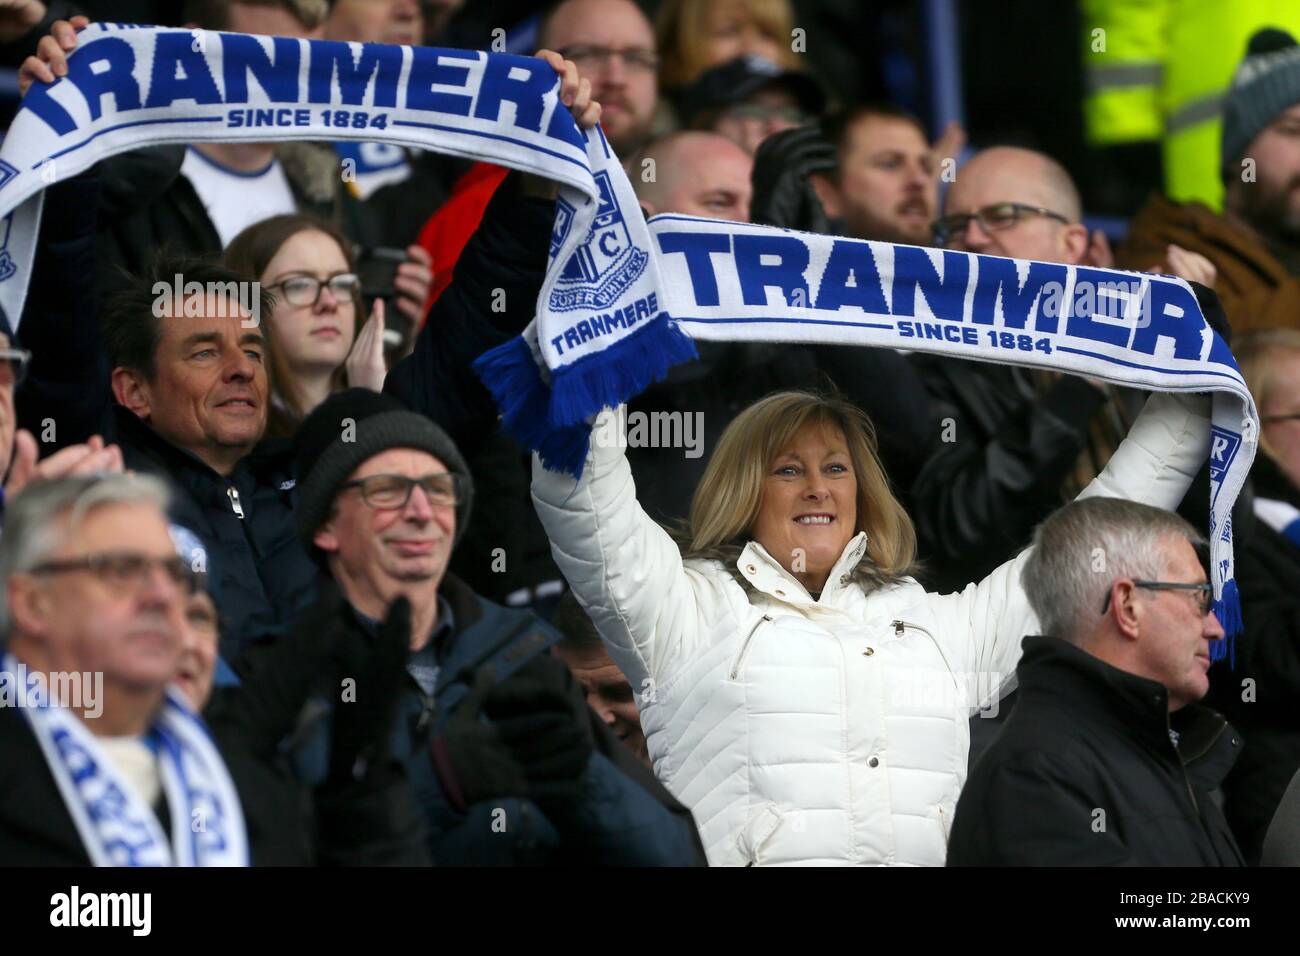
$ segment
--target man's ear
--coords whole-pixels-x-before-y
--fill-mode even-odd
[[[151,391],[143,375],[136,371],[122,367],[113,369],[111,377],[112,392],[117,402],[127,408],[144,421],[149,421],[151,410]]]
[[[840,191],[831,178],[821,173],[813,173],[809,175],[809,180],[822,207],[828,218],[834,219],[843,218],[843,204]]]
[[[1137,599],[1137,589],[1131,580],[1122,579],[1112,584],[1111,595],[1111,603],[1107,613],[1114,622],[1116,628],[1125,639],[1136,640],[1139,636],[1141,628],[1141,616]]]
[[[339,540],[332,527],[332,518],[323,523],[313,536],[313,544],[327,554],[336,554],[340,549]]]
[[[51,596],[35,577],[24,575],[12,575],[6,585],[9,611],[14,630],[22,633],[39,634],[44,630],[43,622],[49,612]]]
[[[1080,223],[1067,225],[1063,231],[1063,241],[1065,248],[1064,260],[1070,263],[1077,264],[1084,263],[1089,251],[1090,235],[1088,228]]]

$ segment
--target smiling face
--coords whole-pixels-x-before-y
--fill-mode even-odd
[[[830,572],[856,531],[858,482],[844,434],[834,425],[809,424],[799,431],[792,442],[771,463],[763,483],[759,512],[751,536],[812,593],[820,593]]]
[[[268,264],[261,277],[264,286],[274,288],[276,303],[268,331],[274,348],[290,372],[307,375],[324,371],[331,372],[344,363],[355,339],[357,306],[351,297],[339,297],[327,286],[323,286],[314,305],[293,305],[286,300],[280,284],[295,276],[310,276],[323,281],[350,272],[344,253],[332,237],[317,230],[302,230],[286,240]]]
[[[328,556],[330,569],[351,604],[363,613],[379,618],[394,598],[413,586],[429,585],[436,590],[447,568],[455,537],[456,523],[455,505],[434,505],[420,486],[413,487],[405,506],[397,508],[374,508],[365,502],[358,487],[342,489],[335,499],[335,511],[314,535],[314,543]],[[448,472],[446,465],[430,454],[412,449],[395,448],[373,456],[355,470],[349,478],[350,482],[376,475],[401,475],[413,478]]]
[[[266,427],[268,382],[264,360],[265,343],[261,330],[254,326],[248,312],[234,300],[214,295],[195,295],[160,319],[161,334],[156,353],[156,370],[152,380],[132,369],[114,369],[113,385],[115,397],[172,444],[194,454],[219,473],[228,474],[262,437]]]
[[[1210,647],[1213,641],[1224,638],[1224,631],[1213,613],[1201,614],[1193,592],[1170,590],[1140,590],[1140,630],[1137,649],[1139,674],[1162,684],[1168,689],[1170,710],[1175,710],[1201,699],[1209,690]],[[1206,575],[1193,547],[1186,539],[1169,537],[1163,550],[1169,559],[1161,581],[1184,583],[1205,583]]]

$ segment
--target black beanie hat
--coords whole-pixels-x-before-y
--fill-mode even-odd
[[[375,455],[392,448],[409,448],[425,451],[439,459],[459,479],[461,491],[456,507],[456,528],[453,546],[458,543],[468,524],[473,496],[473,481],[465,461],[452,439],[428,417],[412,411],[392,396],[362,388],[351,388],[332,394],[306,417],[300,426],[294,444],[297,473],[298,500],[295,516],[299,537],[310,552],[315,533],[326,520],[338,490],[358,466]]]

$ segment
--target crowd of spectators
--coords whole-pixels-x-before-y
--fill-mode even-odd
[[[786,0],[561,0],[531,10],[535,52],[555,69],[579,127],[602,126],[647,216],[674,213],[1049,263],[1160,272],[1185,279],[1236,355],[1261,413],[1260,454],[1233,516],[1244,623],[1232,655],[1210,664],[1223,630],[1211,609],[1204,538],[1209,424],[1206,397],[1157,395],[1060,372],[877,349],[714,341],[595,427],[643,416],[693,422],[688,447],[595,442],[581,480],[548,471],[506,434],[471,363],[527,326],[545,276],[555,210],[554,184],[498,166],[383,144],[213,142],[140,148],[48,186],[26,310],[0,327],[0,671],[98,675],[95,701],[54,701],[78,719],[77,744],[121,791],[110,812],[81,803],[50,743],[61,724],[0,705],[0,862],[38,865],[217,859],[189,830],[209,795],[175,784],[176,766],[199,766],[255,865],[1300,864],[1300,373],[1300,48],[1286,32],[1261,23],[1222,102],[1222,209],[1153,193],[1117,245],[1090,225],[1063,157],[938,129],[894,103],[855,101],[813,71],[791,2]],[[311,39],[437,45],[455,36],[460,0],[190,0],[177,12],[130,4],[138,22]],[[97,2],[20,0],[0,6],[0,47],[26,91],[61,78]],[[979,683],[976,694],[925,694],[926,674]],[[176,291],[159,314],[155,289],[179,275],[209,291]],[[212,288],[257,282],[257,301],[224,300]],[[175,732],[176,713],[202,718],[200,740]]]

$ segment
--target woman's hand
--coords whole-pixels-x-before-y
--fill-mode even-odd
[[[91,24],[86,16],[74,16],[70,21],[64,20],[55,21],[51,28],[50,34],[39,41],[36,54],[28,57],[21,65],[18,76],[20,95],[25,94],[32,82],[53,83],[57,79],[67,74],[67,55],[77,47],[77,32]]]
[[[406,248],[407,259],[398,266],[394,276],[393,285],[397,292],[396,307],[401,313],[409,318],[417,331],[421,326],[428,303],[428,299],[434,279],[431,254],[420,245],[411,245]]]
[[[376,299],[373,306],[371,316],[361,329],[345,362],[348,385],[381,392],[387,372],[384,354],[384,304],[382,299]]]

